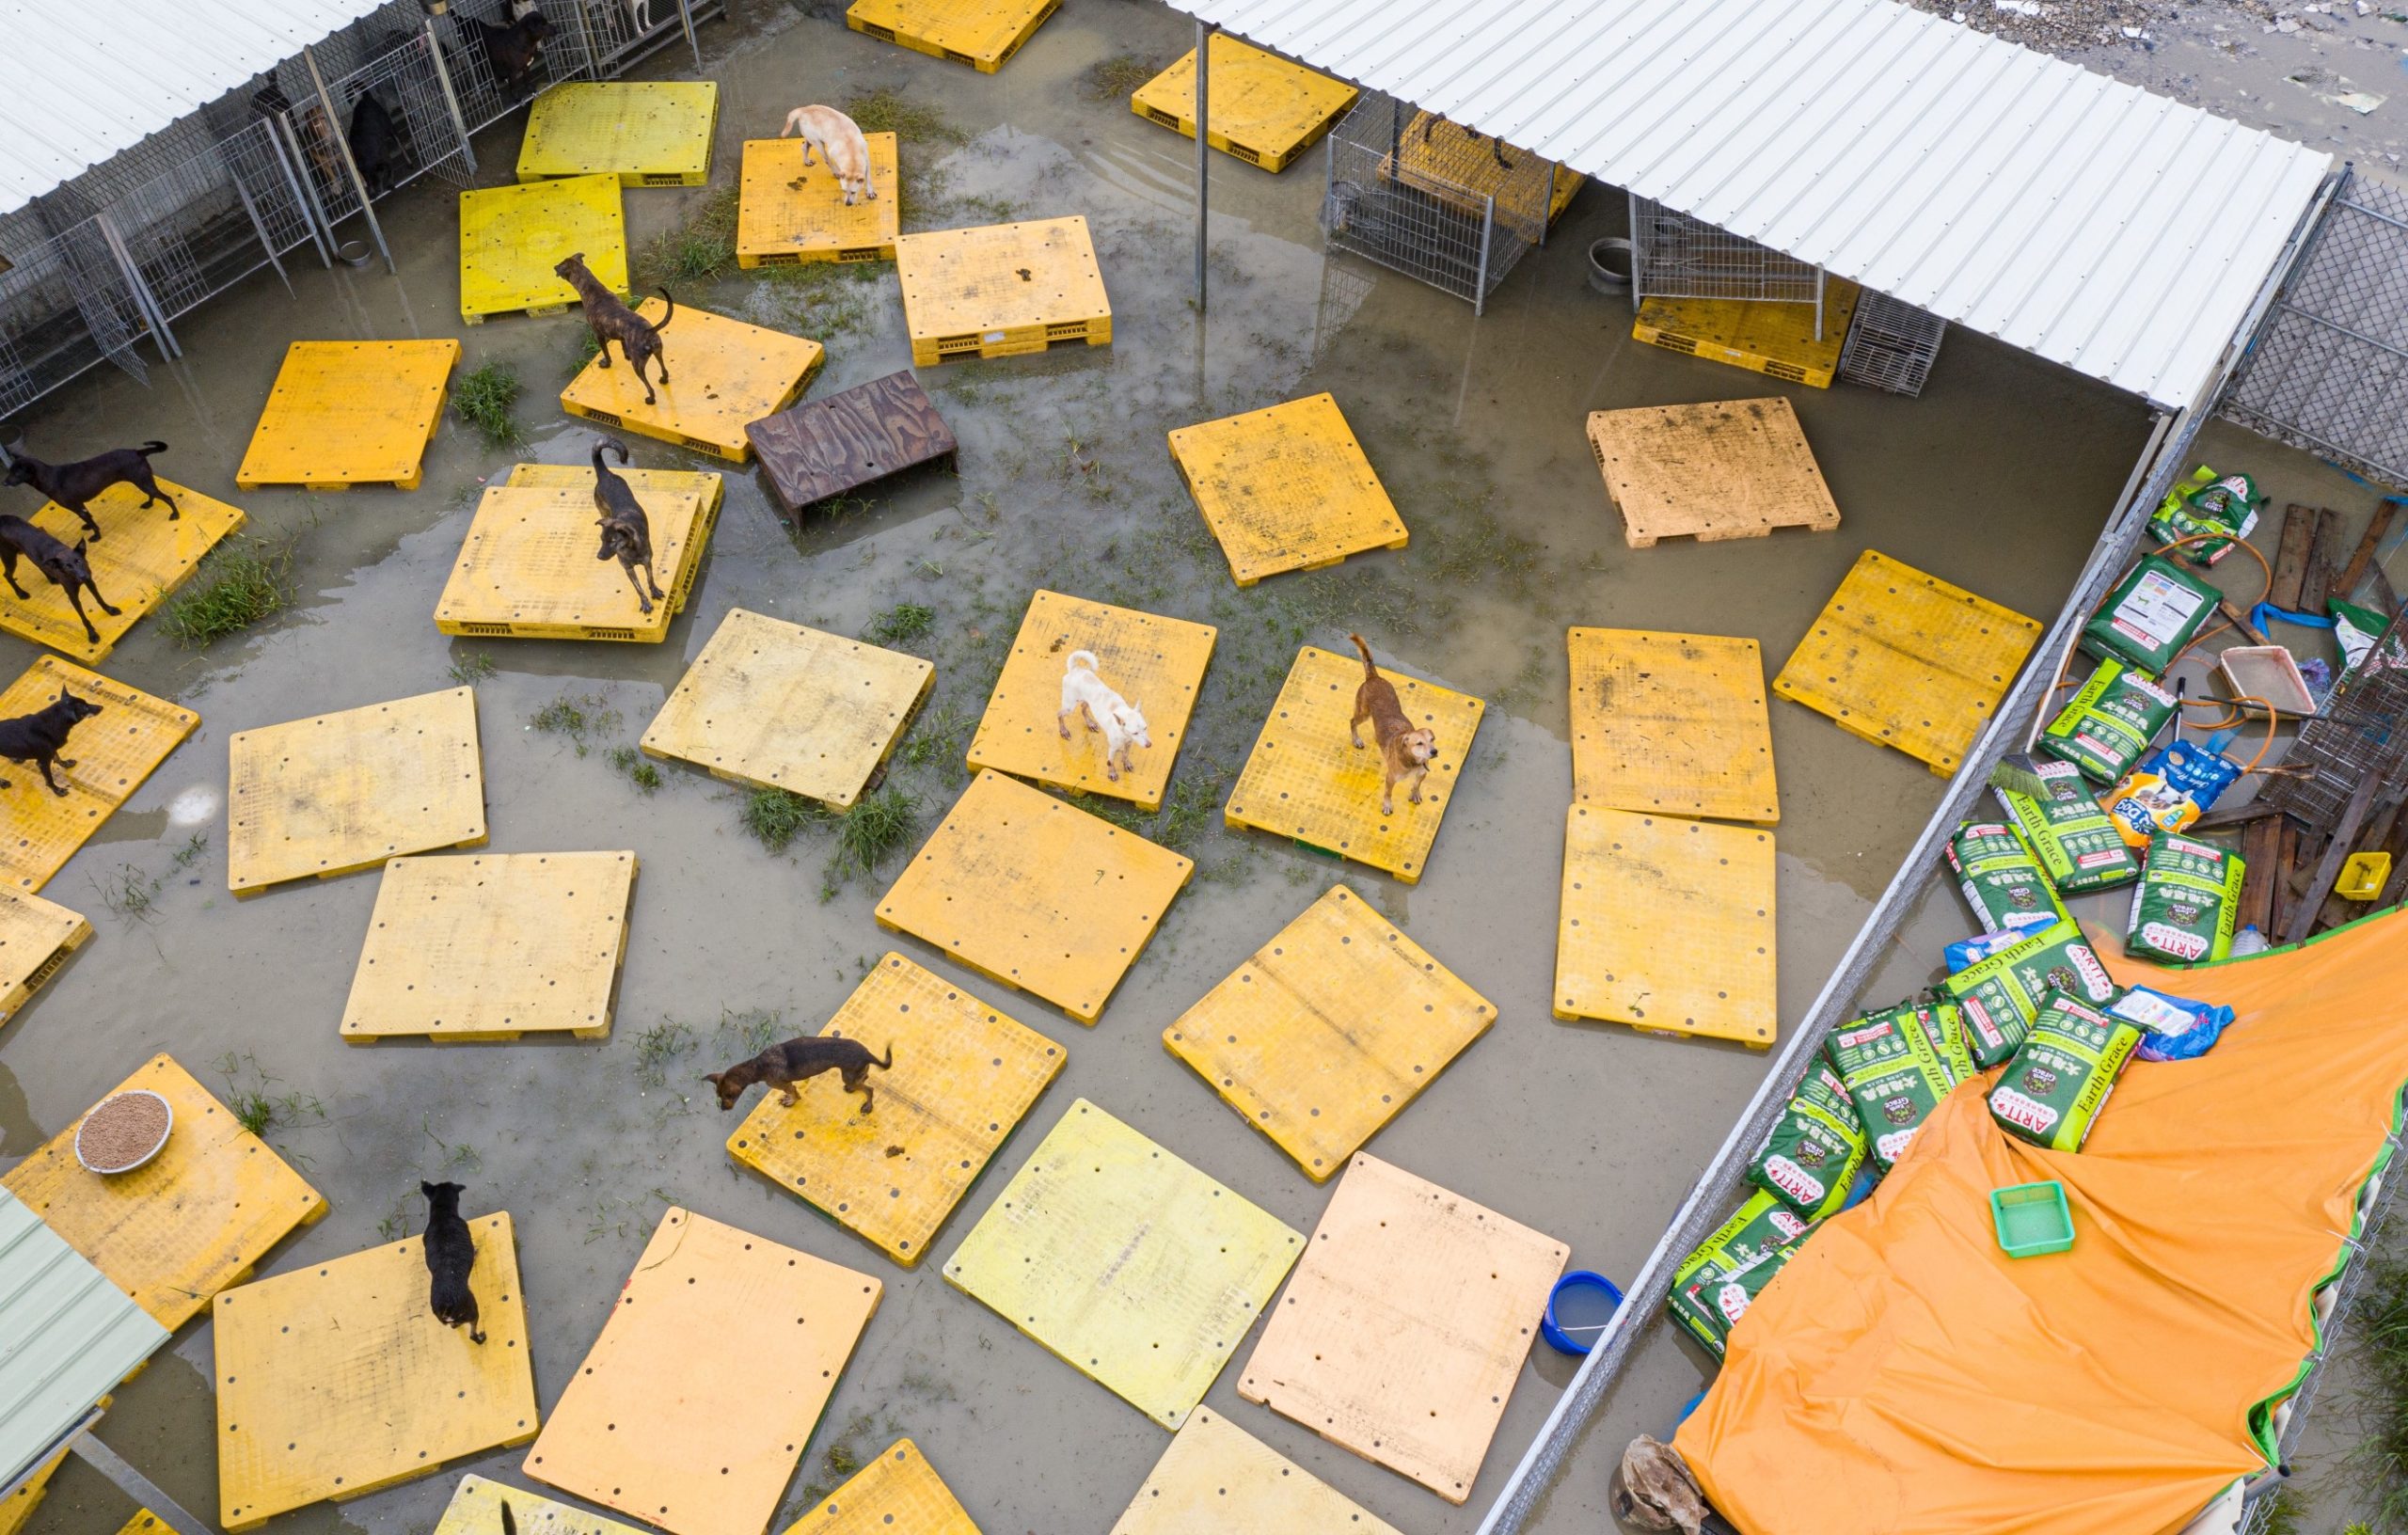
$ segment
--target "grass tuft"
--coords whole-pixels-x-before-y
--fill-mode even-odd
[[[636,1037],[636,1074],[640,1083],[649,1087],[665,1086],[668,1071],[680,1058],[693,1051],[697,1041],[693,1031],[687,1024],[670,1020],[642,1030]]]
[[[692,204],[681,223],[655,238],[638,257],[633,286],[645,291],[671,282],[696,282],[717,278],[737,265],[735,244],[739,202],[738,189],[731,186],[716,190]]]
[[[459,686],[469,686],[489,679],[498,674],[498,666],[489,655],[481,651],[472,651],[455,657],[450,667],[450,676]]]
[[[900,144],[937,145],[957,148],[968,143],[973,135],[955,122],[939,108],[915,103],[890,87],[853,94],[846,103],[846,111],[864,133],[894,132]]]
[[[488,362],[457,381],[450,398],[454,414],[478,430],[487,446],[497,448],[515,446],[524,439],[512,412],[522,388],[514,369],[502,362]]]
[[[740,823],[772,854],[784,853],[800,832],[827,819],[829,814],[816,802],[780,788],[753,788],[746,799]]]
[[[927,635],[933,626],[934,613],[932,609],[919,604],[902,603],[890,609],[872,621],[867,636],[875,641],[885,644],[908,642]]]
[[[295,594],[291,582],[292,542],[267,543],[239,535],[222,544],[205,559],[190,582],[168,599],[161,613],[161,625],[169,635],[189,648],[200,648],[280,612]]]
[[[626,774],[643,794],[650,795],[659,788],[663,781],[657,768],[632,747],[622,745],[611,749],[609,759],[612,767]]]
[[[838,821],[835,866],[845,874],[870,874],[886,857],[908,844],[917,828],[918,799],[898,786],[888,785],[859,799]]]
[[[566,736],[579,758],[589,753],[588,736],[616,729],[623,720],[620,712],[609,705],[607,700],[595,694],[577,695],[564,692],[530,717],[530,729]]]
[[[1082,94],[1090,102],[1126,101],[1138,89],[1163,71],[1164,63],[1135,54],[1124,53],[1100,61],[1087,69],[1079,79]]]
[[[2377,1249],[2362,1254],[2358,1260],[2371,1265],[2353,1303],[2349,1347],[2362,1385],[2360,1415],[2368,1434],[2353,1455],[2366,1484],[2368,1523],[2384,1531],[2408,1530],[2408,1254]]]

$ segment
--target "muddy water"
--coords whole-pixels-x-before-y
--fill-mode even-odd
[[[722,95],[718,178],[793,104],[889,87],[944,113],[970,139],[946,158],[913,215],[931,224],[1083,212],[1093,222],[1115,311],[1115,344],[927,375],[962,442],[959,477],[924,476],[786,534],[750,473],[735,473],[697,599],[661,647],[446,641],[429,620],[481,485],[513,460],[447,421],[417,493],[234,494],[230,476],[288,340],[461,335],[467,367],[506,360],[525,382],[526,456],[581,461],[591,440],[550,404],[576,359],[573,318],[458,324],[450,192],[421,184],[385,205],[401,277],[294,267],[293,297],[269,277],[178,323],[190,358],[142,388],[103,372],[63,391],[32,424],[38,451],[156,435],[174,443],[162,472],[246,506],[262,534],[295,537],[296,605],[269,625],[192,654],[143,625],[105,669],[199,709],[203,726],[45,892],[93,915],[101,933],[0,1037],[0,1154],[21,1155],[162,1048],[213,1084],[283,1100],[271,1138],[330,1198],[332,1211],[270,1262],[290,1268],[417,1230],[417,1179],[448,1175],[516,1217],[541,1399],[556,1400],[650,1229],[672,1200],[879,1276],[887,1291],[790,1489],[782,1529],[835,1446],[860,1455],[910,1432],[989,1531],[1102,1529],[1162,1452],[1164,1433],[924,1268],[908,1273],[725,1160],[728,1129],[694,1078],[745,1052],[764,1013],[786,1033],[816,1029],[881,952],[944,961],[874,926],[871,902],[896,865],[845,880],[823,831],[772,855],[743,830],[735,790],[678,767],[649,795],[613,766],[724,613],[737,605],[851,634],[901,602],[931,608],[938,688],[895,773],[930,828],[965,782],[958,762],[1029,592],[1040,584],[1217,624],[1221,640],[1176,777],[1194,815],[1153,824],[1202,866],[1094,1029],[1008,993],[990,997],[1069,1048],[1069,1067],[939,1240],[942,1259],[1075,1097],[1087,1096],[1302,1229],[1327,1197],[1160,1048],[1160,1030],[1334,879],[1346,879],[1499,1005],[1499,1023],[1373,1143],[1378,1154],[1569,1242],[1576,1264],[1627,1276],[1764,1068],[1762,1054],[1554,1021],[1547,1009],[1562,815],[1569,794],[1563,627],[1577,623],[1754,636],[1776,668],[1860,550],[1873,546],[2041,618],[2053,613],[2142,440],[2135,404],[1974,337],[1954,336],[1924,400],[1782,388],[1631,342],[1628,309],[1586,291],[1581,251],[1621,223],[1620,199],[1590,188],[1476,324],[1466,306],[1379,270],[1324,261],[1313,222],[1323,173],[1318,154],[1276,179],[1217,157],[1210,314],[1189,305],[1188,144],[1080,89],[1084,71],[1113,54],[1175,56],[1185,24],[1124,0],[1080,0],[996,77],[938,64],[781,6],[706,33]],[[226,739],[230,731],[447,687],[480,654],[498,670],[476,686],[494,851],[634,847],[643,860],[612,1038],[602,1044],[349,1049],[335,1032],[376,888],[365,875],[232,901],[224,888]],[[1392,664],[1492,702],[1427,878],[1413,888],[1220,828],[1217,809],[1299,643],[1340,644],[1354,627]],[[1167,428],[1326,388],[1338,396],[1414,532],[1409,548],[1236,592],[1165,458]],[[1837,533],[1630,551],[1604,500],[1580,429],[1588,409],[1774,394],[1793,397],[1845,516]],[[1782,1017],[1794,1023],[1939,794],[1937,777],[1777,701]],[[1403,1529],[1466,1530],[1571,1372],[1544,1348],[1529,1365],[1470,1507],[1458,1510],[1216,1386],[1207,1401]],[[109,1436],[190,1508],[216,1508],[208,1328],[191,1328],[122,1396]],[[881,272],[820,292],[728,279],[679,284],[680,301],[781,320],[831,344],[824,392],[908,364],[894,283]],[[449,1494],[451,1471],[351,1503],[290,1515],[277,1529],[426,1530]],[[112,1529],[125,1512],[113,1490],[71,1467],[35,1522],[42,1532]],[[1669,1343],[1651,1352],[1625,1399],[1671,1410],[1703,1373]],[[1596,1528],[1603,1463],[1584,1455],[1544,1527]],[[700,194],[637,191],[626,201],[639,245],[690,213]],[[695,1369],[777,1369],[737,1343],[697,1343]],[[162,885],[139,920],[105,909],[129,868]],[[530,720],[565,696],[589,719],[583,747]],[[516,144],[513,129],[482,139],[485,182],[506,180]],[[714,467],[637,438],[640,465]],[[520,1453],[471,1463],[515,1481]],[[198,830],[207,849],[186,868],[171,861]]]

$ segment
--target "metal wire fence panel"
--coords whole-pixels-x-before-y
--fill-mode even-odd
[[[1481,307],[1511,269],[1544,236],[1554,182],[1549,163],[1493,140],[1473,137],[1458,127],[1381,93],[1367,92],[1329,135],[1328,182],[1322,219],[1329,245],[1405,274]]]
[[[1818,304],[1824,292],[1819,268],[1647,199],[1632,196],[1630,219],[1636,297],[1705,298]]]
[[[1947,326],[1941,318],[1872,290],[1862,290],[1838,363],[1838,375],[1852,382],[1907,396],[1919,396],[1934,365]]]
[[[2383,183],[2352,177],[2330,208],[2310,252],[2279,299],[2274,316],[2219,409],[2227,419],[2396,488],[2408,488],[2408,194]]]
[[[170,320],[312,237],[309,214],[276,147],[274,130],[264,119],[255,119],[226,138],[116,198],[107,210],[111,227],[118,230],[146,287]]]
[[[10,268],[0,276],[0,412],[17,409],[106,357],[138,379],[147,379],[147,367],[133,347],[148,325],[94,219],[87,219],[37,245],[9,248]]]

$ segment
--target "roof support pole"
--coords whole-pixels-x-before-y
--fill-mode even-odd
[[[1195,110],[1196,135],[1196,218],[1195,306],[1200,313],[1207,309],[1207,253],[1209,209],[1209,142],[1208,88],[1209,41],[1217,27],[1199,19],[1196,24]]]
[[[425,36],[429,57],[448,111],[453,124],[467,169],[473,175],[479,168],[471,142],[470,134],[458,102],[435,28],[433,15],[425,18]]]
[[[397,275],[396,267],[373,210],[368,188],[352,154],[344,126],[310,48],[303,47],[302,55],[325,116],[326,130],[349,176],[359,202],[360,210],[390,275]]]
[[[690,0],[677,0],[678,10],[685,36],[689,47],[697,73],[704,71],[704,63],[700,49]]]
[[[1824,339],[1825,299],[1827,275],[1824,268],[1818,265],[1816,269],[1814,307],[1815,316],[1815,339],[1818,342]]]
[[[69,1447],[74,1454],[111,1480],[141,1508],[182,1535],[213,1535],[211,1527],[180,1505],[93,1435],[87,1428],[71,1440]]]

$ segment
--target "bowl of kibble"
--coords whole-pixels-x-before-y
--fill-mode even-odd
[[[116,1093],[93,1107],[79,1126],[73,1142],[76,1158],[87,1171],[105,1176],[128,1173],[152,1161],[166,1146],[172,1127],[172,1110],[168,1100],[155,1091],[137,1089]]]

